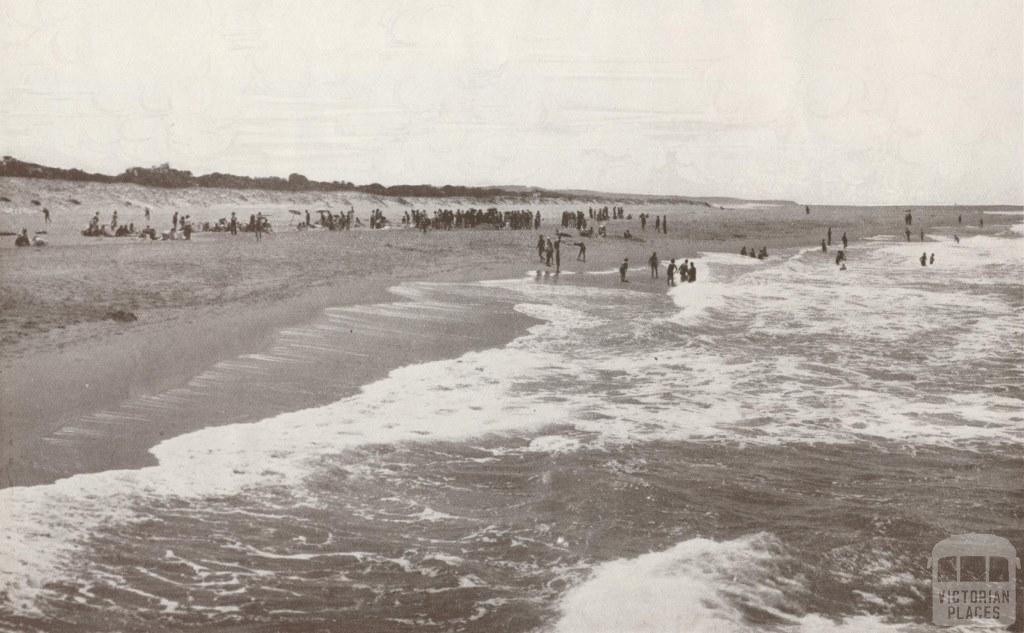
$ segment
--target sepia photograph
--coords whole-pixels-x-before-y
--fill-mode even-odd
[[[0,633],[927,633],[933,631],[1024,631],[1024,97],[1024,0],[378,0],[0,0]]]

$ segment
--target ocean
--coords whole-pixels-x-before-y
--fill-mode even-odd
[[[118,414],[141,425],[184,413],[196,400],[261,384],[256,397],[292,403],[288,411],[254,423],[222,424],[165,440],[152,449],[159,466],[79,475],[48,484],[0,490],[4,527],[0,552],[0,629],[14,631],[676,631],[931,631],[929,552],[950,533],[992,532],[1024,546],[1024,252],[1019,216],[991,216],[1001,229],[952,240],[952,228],[925,244],[882,235],[850,244],[846,271],[817,248],[773,252],[767,260],[707,252],[696,258],[698,281],[641,293],[619,286],[616,271],[555,277],[542,274],[481,283],[401,283],[394,303],[331,309],[315,324],[282,332],[274,350],[221,363],[192,382],[192,391],[145,399]],[[446,337],[471,336],[459,323],[502,328],[509,310],[536,320],[526,333],[501,347],[403,367],[335,403],[299,408],[313,375],[326,384],[336,355],[376,353],[347,350],[344,333],[375,327],[400,342],[403,322],[436,324]],[[630,271],[631,286],[648,285],[646,268]],[[205,410],[230,417],[230,401]],[[921,251],[936,255],[934,265],[920,266]]]

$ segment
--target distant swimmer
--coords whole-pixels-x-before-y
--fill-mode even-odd
[[[677,266],[673,257],[668,265],[666,273],[667,279],[667,283],[670,287],[675,285],[675,275]]]
[[[935,261],[935,255],[933,252],[930,256],[929,261],[929,265],[934,265]]]
[[[922,266],[926,266],[927,264],[927,253],[923,253],[921,257],[920,258],[920,262]]]
[[[649,260],[649,265],[652,279],[658,279],[658,268],[659,260],[655,251],[651,256]]]
[[[628,258],[625,258],[619,268],[620,276],[620,281],[626,283],[628,282],[626,278],[627,273],[628,269]]]
[[[841,239],[843,244],[843,248],[846,249],[848,245],[848,240],[846,232],[844,232]]]
[[[954,234],[954,240],[956,244],[959,244],[960,240],[960,239],[957,234]]]
[[[826,241],[823,239],[821,243],[821,250],[823,253],[827,253],[827,250]]]

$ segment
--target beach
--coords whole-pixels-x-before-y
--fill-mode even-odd
[[[1020,208],[914,207],[913,242],[903,240],[905,207],[828,207],[778,203],[643,205],[632,201],[402,200],[356,195],[153,188],[0,178],[0,230],[48,230],[46,247],[15,249],[7,237],[0,249],[4,495],[9,510],[0,623],[14,630],[171,630],[198,625],[214,630],[280,630],[316,626],[337,630],[658,630],[666,623],[703,630],[740,630],[751,624],[795,630],[880,630],[924,623],[928,602],[921,557],[931,541],[958,530],[995,531],[1020,540],[1020,366]],[[541,231],[371,229],[295,231],[288,209],[351,208],[363,219],[376,207],[395,220],[406,210],[476,206],[541,211]],[[188,243],[79,236],[94,211],[140,224],[145,206],[160,229],[176,210],[200,221],[263,212],[276,230],[257,244],[252,234],[196,233]],[[560,212],[622,203],[634,218],[607,222],[608,238],[587,238],[587,262],[576,262],[575,236],[563,240],[560,276],[537,258],[537,233],[553,236]],[[974,514],[942,512],[940,490],[974,489]],[[696,261],[697,282],[669,287],[664,266],[671,257]],[[639,212],[667,217],[668,234],[640,229]],[[848,272],[832,263],[842,233],[849,235]],[[594,610],[625,591],[629,610]],[[738,255],[742,247],[769,249],[764,261]],[[662,265],[652,281],[645,262],[655,250]],[[620,284],[616,267],[629,257],[629,284]],[[920,251],[937,254],[936,266],[919,266]],[[810,529],[817,537],[813,551],[798,547]],[[831,226],[834,242],[826,255],[818,247]],[[55,222],[44,227],[39,209],[46,205]],[[122,310],[138,320],[110,318]]]

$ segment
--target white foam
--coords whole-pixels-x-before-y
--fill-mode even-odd
[[[799,579],[787,579],[774,564],[783,555],[778,540],[770,534],[760,533],[728,541],[717,541],[701,538],[686,540],[666,550],[600,564],[593,569],[591,577],[567,592],[560,604],[561,617],[553,629],[560,633],[630,633],[677,631],[712,632],[748,631],[757,627],[744,619],[742,607],[756,609],[774,616],[781,624],[776,627],[779,631],[869,631],[888,632],[901,630],[902,626],[884,623],[879,617],[859,616],[837,623],[816,614],[790,615],[796,610],[787,597],[787,583],[800,583]]]

